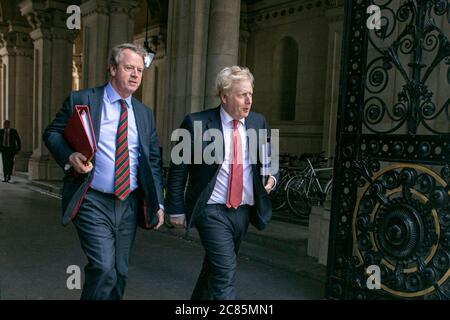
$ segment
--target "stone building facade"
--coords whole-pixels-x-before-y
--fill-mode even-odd
[[[107,80],[107,55],[111,47],[122,42],[144,43],[146,36],[156,56],[152,66],[144,72],[142,87],[135,95],[154,110],[165,163],[169,161],[170,137],[173,129],[177,128],[187,113],[215,107],[219,103],[214,94],[214,79],[218,71],[225,66],[236,64],[248,66],[255,76],[255,85],[253,109],[264,114],[272,127],[280,130],[280,152],[295,154],[325,150],[328,155],[333,154],[338,92],[339,65],[343,20],[343,1],[305,0],[282,1],[272,0],[148,0],[118,0],[56,1],[34,0],[5,0],[0,3],[0,121],[10,119],[23,138],[23,148],[16,165],[16,170],[27,171],[31,179],[48,180],[60,179],[61,174],[42,142],[41,135],[70,91],[104,84]],[[80,6],[81,30],[69,29],[66,23],[71,14],[67,9],[71,5]]]

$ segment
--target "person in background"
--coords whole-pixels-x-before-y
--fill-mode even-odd
[[[4,129],[0,129],[0,151],[2,155],[3,168],[4,178],[3,182],[10,182],[14,166],[14,160],[15,156],[21,149],[21,141],[18,133],[16,129],[10,127],[10,120],[5,120],[3,124]]]

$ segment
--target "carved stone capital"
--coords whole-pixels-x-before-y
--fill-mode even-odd
[[[33,47],[31,38],[27,32],[13,31],[4,32],[0,33],[0,48],[5,48],[8,55],[13,56],[27,56],[32,57],[33,53],[32,52]]]
[[[51,40],[52,38],[51,31],[50,29],[42,28],[36,28],[38,29],[34,29],[31,33],[30,31],[30,37],[31,37],[33,41],[42,40],[40,39]]]
[[[134,17],[134,16],[138,11],[139,13],[139,6],[138,1],[132,0],[133,1],[116,0],[115,1],[111,1],[110,6],[110,12],[113,13],[120,13],[129,15],[130,18]]]
[[[26,19],[28,23],[32,28],[33,30],[40,29],[62,28],[67,29],[66,23],[67,19],[67,4],[61,2],[53,1],[38,1],[26,0],[19,3],[21,13]]]
[[[82,17],[84,18],[94,14],[109,15],[110,10],[109,9],[108,1],[104,0],[90,0],[81,4],[80,8]]]
[[[51,15],[49,12],[41,11],[34,11],[26,14],[25,16],[29,24],[32,28],[34,30],[40,28],[50,28],[52,25],[52,20]]]

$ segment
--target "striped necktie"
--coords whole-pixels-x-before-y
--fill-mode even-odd
[[[120,100],[121,110],[118,128],[116,138],[115,168],[115,175],[114,192],[115,196],[117,196],[119,200],[125,200],[130,193],[130,170],[129,161],[128,138],[128,113],[126,103],[124,100]]]

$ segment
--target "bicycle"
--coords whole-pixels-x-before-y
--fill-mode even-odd
[[[272,204],[272,211],[278,211],[282,209],[287,205],[286,188],[287,184],[291,179],[293,177],[297,175],[297,173],[300,169],[298,168],[280,167],[280,180],[276,189],[269,194]]]
[[[309,158],[306,158],[308,165],[304,170],[290,179],[285,186],[286,190],[286,197],[287,203],[293,214],[303,219],[307,219],[311,211],[312,205],[317,205],[322,203],[327,199],[331,198],[332,182],[332,176],[326,179],[324,184],[319,176],[320,173],[334,170],[332,167],[319,168],[315,168]],[[325,162],[329,159],[324,158],[318,161],[320,162],[318,163]]]

